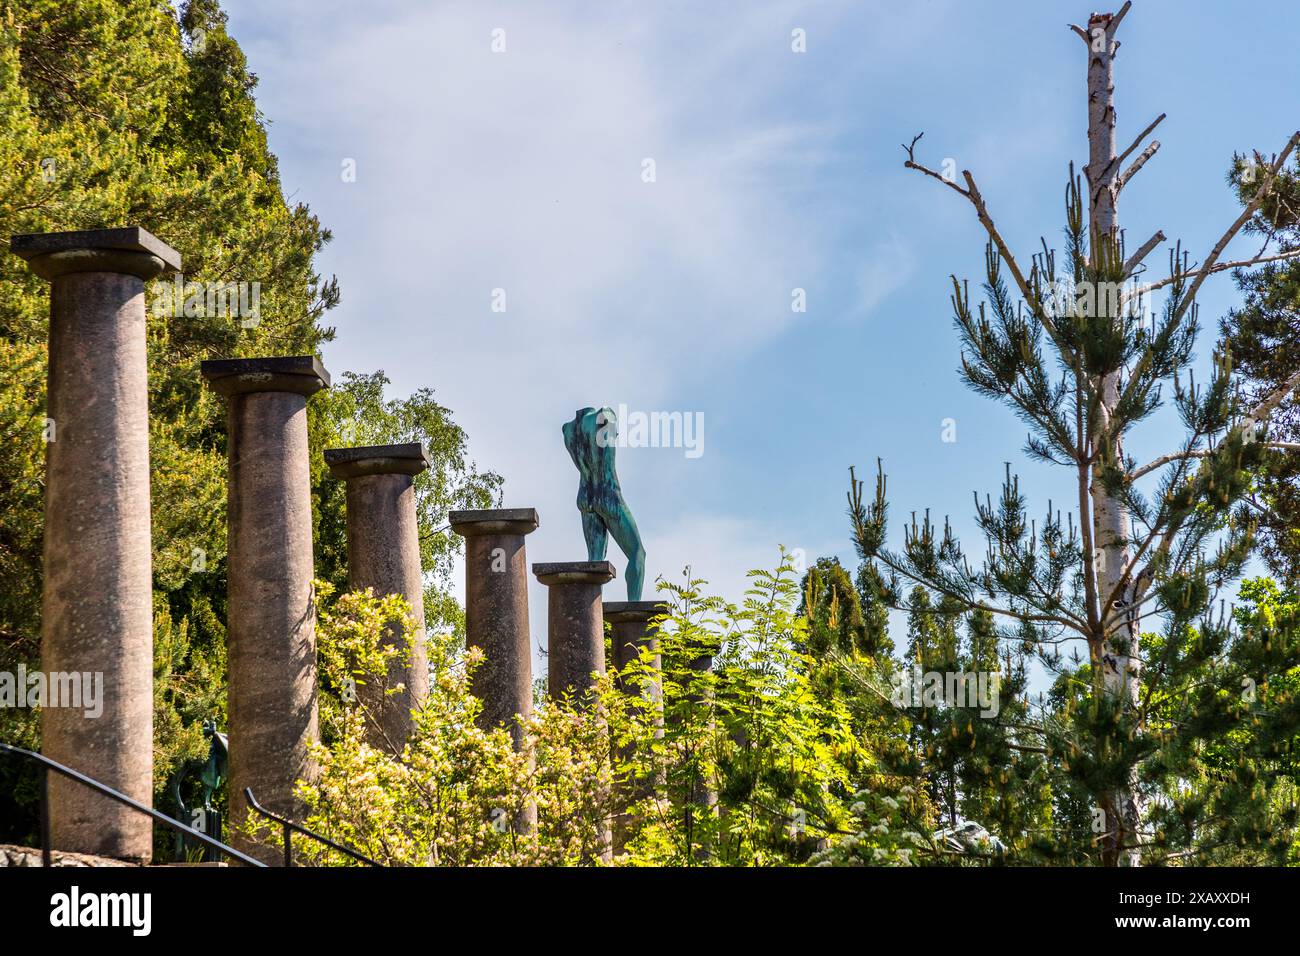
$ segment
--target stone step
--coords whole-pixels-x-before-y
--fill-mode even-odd
[[[129,867],[138,865],[116,859],[70,852],[53,851],[51,855],[52,865],[58,867]],[[0,844],[0,867],[42,867],[42,851],[37,848]]]

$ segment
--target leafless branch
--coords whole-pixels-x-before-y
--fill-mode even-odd
[[[912,140],[910,145],[903,146],[908,155],[908,159],[904,163],[905,167],[919,171],[945,184],[966,198],[970,198],[969,193],[963,189],[953,180],[915,161],[914,156],[914,146],[924,136],[923,132],[917,134]]]
[[[1160,148],[1160,141],[1156,140],[1151,142],[1127,169],[1117,177],[1115,185],[1116,191],[1122,190],[1126,184]]]
[[[1195,458],[1204,458],[1214,454],[1216,448],[1188,450],[1166,454],[1158,457],[1133,471],[1128,477],[1132,480],[1137,480],[1166,465],[1177,461]],[[1282,450],[1300,450],[1300,443],[1280,441],[1266,441],[1258,443],[1262,446]]]
[[[1267,396],[1248,413],[1248,419],[1257,422],[1265,418],[1292,393],[1300,389],[1300,369],[1294,373],[1277,389]]]
[[[1296,249],[1269,256],[1257,256],[1247,259],[1218,263],[1209,269],[1207,274],[1211,275],[1232,269],[1248,267],[1276,261],[1293,259],[1300,256],[1300,249]],[[1171,276],[1143,285],[1131,291],[1126,299],[1151,292],[1170,285],[1174,280],[1175,276]],[[1205,269],[1197,269],[1182,274],[1183,278],[1199,276]]]
[[[1136,268],[1155,247],[1166,240],[1165,234],[1159,230],[1153,235],[1124,263],[1124,278],[1130,277]]]
[[[1115,14],[1111,20],[1107,31],[1112,34],[1116,31],[1131,7],[1131,0],[1126,0],[1120,10]]]
[[[1271,193],[1278,173],[1300,140],[1300,130],[1291,136],[1284,148],[1272,164],[1267,167],[1264,180],[1242,213],[1225,232],[1213,248],[1201,267],[1178,310],[1179,315],[1185,312],[1209,274],[1213,274],[1215,264],[1228,244],[1254,215],[1264,200]]]
[[[914,160],[914,147],[923,134],[917,134],[910,145],[902,147],[909,154],[904,167],[914,169],[940,181],[967,199],[974,207],[978,218],[1012,276],[1019,292],[1048,335],[1064,361],[1074,365],[1074,353],[1062,337],[1053,319],[1048,313],[1025,277],[1017,261],[993,221],[982,196],[969,170],[961,171],[966,184],[965,190],[943,176]],[[1084,385],[1090,399],[1096,399],[1095,389],[1089,380],[1085,379]]]
[[[976,209],[978,218],[998,250],[1002,260],[1014,278],[1017,288],[1056,346],[1061,356],[1067,361],[1072,361],[1073,353],[1061,337],[1055,323],[1046,311],[1026,280],[1014,256],[1008,247],[988,212],[986,204],[970,172],[964,169],[963,176],[967,184],[966,194]],[[1087,386],[1091,396],[1091,385]]]
[[[1107,171],[1111,168],[1121,165],[1124,161],[1156,128],[1165,119],[1167,114],[1161,113],[1139,134],[1125,150],[1113,159]]]
[[[1208,276],[1215,273],[1219,258],[1228,244],[1254,215],[1275,184],[1277,175],[1300,140],[1300,130],[1290,137],[1283,149],[1271,164],[1265,168],[1263,181],[1250,201],[1239,216],[1222,235],[1198,270],[1190,287],[1180,301],[1171,319],[1176,322],[1183,316],[1194,301],[1200,287]],[[1138,388],[1143,387],[1146,371],[1151,361],[1152,353],[1149,349],[1141,357],[1132,372],[1117,407],[1126,406]],[[1111,423],[1111,429],[1123,426],[1117,420]],[[1110,441],[1113,436],[1107,435],[1105,440]]]

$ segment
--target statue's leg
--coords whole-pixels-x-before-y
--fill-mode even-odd
[[[611,535],[628,559],[626,572],[627,598],[630,602],[641,601],[644,575],[645,551],[635,522],[620,493],[617,497],[615,510],[604,515]]]
[[[608,534],[606,526],[601,516],[591,511],[581,511],[583,529],[589,561],[597,561],[604,560],[607,552]]]

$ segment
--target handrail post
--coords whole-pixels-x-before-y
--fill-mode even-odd
[[[42,856],[42,865],[47,868],[52,866],[52,847],[48,793],[49,771],[47,767],[42,766],[40,784],[40,825]]]
[[[244,797],[251,814],[255,814],[280,825],[284,835],[283,859],[285,867],[292,867],[292,833],[297,832],[325,846],[367,865],[379,867],[384,865],[360,853],[275,813],[264,808],[257,800],[251,788],[245,788]]]

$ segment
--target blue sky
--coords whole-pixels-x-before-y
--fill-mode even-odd
[[[879,455],[889,471],[895,544],[911,509],[948,513],[973,553],[972,490],[996,492],[1006,460],[1015,463],[1035,514],[1073,495],[1063,471],[1023,460],[1024,426],[1008,411],[961,386],[947,275],[981,277],[984,235],[964,199],[902,166],[901,143],[924,130],[917,158],[972,171],[1010,245],[1026,261],[1042,236],[1059,246],[1066,163],[1086,159],[1085,47],[1065,26],[1087,20],[1087,4],[1054,2],[440,3],[226,0],[231,31],[247,53],[288,197],[308,203],[335,237],[318,264],[341,281],[337,340],[324,350],[330,372],[385,370],[397,395],[430,385],[468,431],[474,459],[506,476],[505,505],[538,507],[542,528],[528,540],[530,562],[584,559],[573,471],[559,426],[585,404],[704,413],[705,454],[689,459],[682,449],[620,449],[619,476],[648,548],[647,580],[691,566],[729,597],[740,597],[746,568],[775,564],[777,543],[855,564],[844,512],[848,465],[870,476]],[[1161,111],[1160,152],[1125,190],[1119,213],[1133,246],[1160,228],[1201,258],[1239,210],[1223,181],[1233,150],[1277,151],[1299,125],[1300,73],[1294,69],[1300,7],[1137,0],[1123,25],[1115,86],[1121,148]],[[1171,446],[1178,422],[1162,416],[1128,448],[1141,461]],[[1211,331],[1236,294],[1225,275],[1202,292],[1202,321]],[[533,584],[533,633],[544,633],[545,594]],[[957,442],[940,441],[943,419],[956,419]],[[792,289],[806,289],[807,312],[791,311]],[[491,311],[493,289],[506,289],[506,312]],[[806,31],[806,53],[791,51],[792,30]],[[1162,249],[1147,259],[1160,276],[1168,257]],[[642,181],[644,159],[655,160],[655,182]],[[504,30],[505,53],[491,51],[495,29]],[[340,176],[347,159],[356,160],[356,182]],[[1228,251],[1236,259],[1254,249],[1242,240]]]

